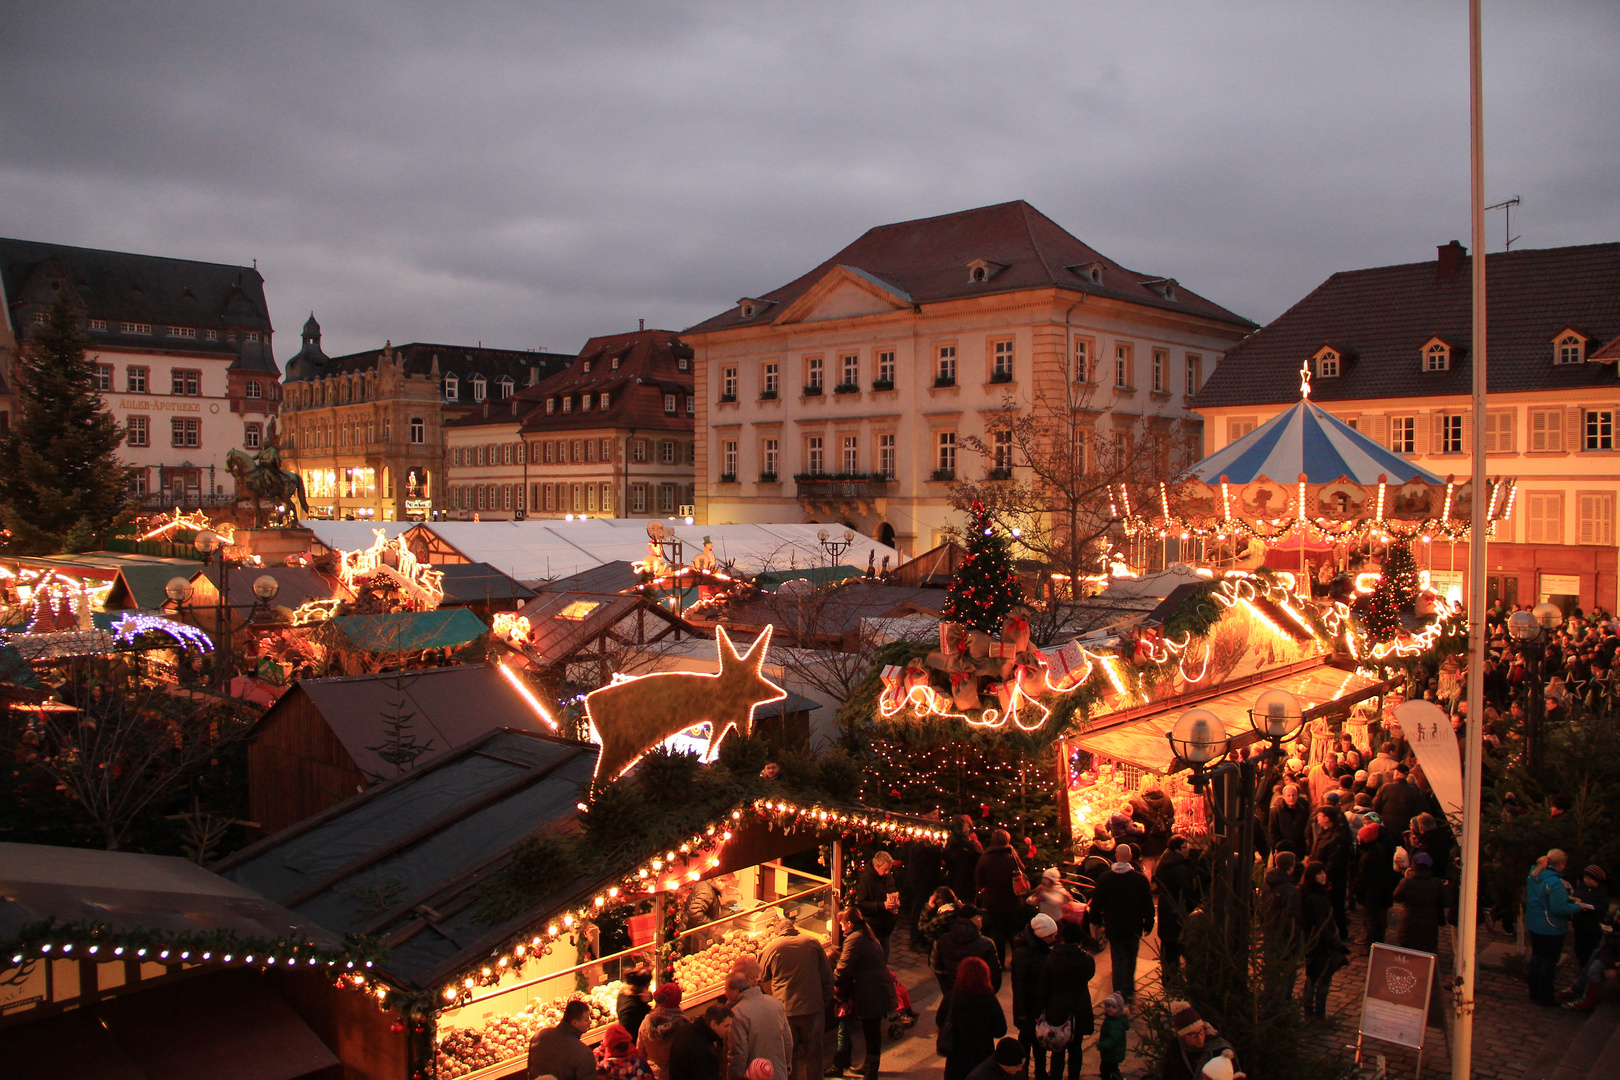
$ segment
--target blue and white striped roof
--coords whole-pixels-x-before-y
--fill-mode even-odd
[[[1403,483],[1415,478],[1439,486],[1446,481],[1364,436],[1310,401],[1305,399],[1237,441],[1191,466],[1191,476],[1209,485],[1218,485],[1224,475],[1232,484],[1246,484],[1263,475],[1277,483],[1295,483],[1302,472],[1311,484],[1329,483],[1342,476],[1355,483],[1376,486],[1381,475],[1391,483]]]

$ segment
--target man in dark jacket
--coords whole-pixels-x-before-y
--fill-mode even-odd
[[[596,1080],[596,1063],[592,1051],[582,1043],[581,1036],[591,1027],[589,1003],[572,1000],[565,1008],[562,1020],[556,1026],[540,1030],[529,1044],[527,1074],[529,1080],[549,1075],[559,1080]]]
[[[776,935],[766,946],[761,957],[761,990],[782,1002],[786,1010],[793,1043],[792,1080],[821,1080],[826,1012],[834,997],[832,967],[820,942],[798,931],[793,917],[785,915]]]
[[[983,847],[973,827],[971,818],[961,814],[956,820],[952,836],[944,852],[946,883],[962,903],[973,903],[975,894],[974,879],[978,861],[983,853]]]
[[[995,944],[999,961],[1005,965],[1008,949],[1023,912],[1022,898],[1014,887],[1014,877],[1023,867],[1011,847],[1011,836],[1006,830],[997,829],[992,832],[990,846],[979,859],[975,870],[976,904],[984,912],[985,929]]]
[[[675,1036],[670,1052],[668,1080],[720,1080],[723,1054],[732,1026],[732,1011],[725,1003],[716,1002],[709,1005],[702,1016],[680,1030]],[[531,1071],[530,1080],[540,1075]],[[594,1058],[592,1075],[594,1079]]]
[[[1393,836],[1404,837],[1413,817],[1425,811],[1426,800],[1423,792],[1408,780],[1408,771],[1405,765],[1399,765],[1391,773],[1374,798],[1372,808],[1381,815],[1383,823]]]
[[[1270,956],[1291,956],[1298,943],[1301,914],[1300,891],[1294,877],[1296,858],[1291,851],[1280,850],[1273,853],[1270,867],[1264,876],[1261,898],[1261,911],[1265,948]],[[1298,956],[1293,956],[1294,966],[1289,970],[1280,973],[1276,990],[1279,1000],[1290,998],[1297,973]]]
[[[1038,914],[1015,935],[1012,946],[1011,975],[1013,998],[1013,1020],[1021,1041],[1033,1059],[1035,1080],[1046,1080],[1047,1052],[1035,1041],[1035,1026],[1041,1010],[1038,987],[1053,945],[1058,939],[1057,923],[1047,914]]]
[[[1321,862],[1327,870],[1329,881],[1329,898],[1340,940],[1347,939],[1349,934],[1346,899],[1354,842],[1343,814],[1332,804],[1317,811],[1315,815],[1315,832],[1310,853],[1310,860]]]
[[[974,955],[985,961],[990,969],[993,988],[999,991],[1002,975],[1002,966],[993,943],[983,935],[977,921],[978,911],[970,905],[957,909],[956,917],[947,933],[937,941],[931,955],[931,967],[939,984],[943,996],[950,994],[961,960]]]
[[[1419,851],[1413,858],[1413,862],[1394,892],[1394,900],[1403,906],[1400,930],[1400,945],[1405,948],[1434,953],[1438,952],[1440,928],[1443,922],[1446,903],[1446,891],[1444,883],[1433,876],[1430,856]]]
[[[1388,913],[1393,903],[1393,892],[1400,878],[1392,863],[1392,854],[1382,835],[1382,825],[1368,821],[1357,834],[1356,865],[1351,881],[1351,894],[1366,913],[1366,927],[1364,939],[1357,943],[1369,946],[1383,941],[1387,933]]]
[[[1172,970],[1179,971],[1181,952],[1180,940],[1182,921],[1181,913],[1193,908],[1194,880],[1193,868],[1186,856],[1186,840],[1182,836],[1172,835],[1155,871],[1153,885],[1158,898],[1157,905],[1162,976],[1167,980]]]
[[[1093,918],[1101,923],[1110,946],[1113,987],[1129,1003],[1134,1002],[1136,961],[1141,937],[1153,929],[1155,915],[1152,888],[1146,877],[1131,865],[1132,851],[1129,845],[1120,844],[1115,851],[1115,863],[1096,883],[1091,909]]]
[[[944,880],[944,853],[937,844],[919,842],[911,845],[906,851],[905,860],[907,895],[904,909],[905,923],[910,935],[911,948],[920,952],[926,947],[919,923],[922,910],[933,892]],[[937,818],[937,813],[930,817]]]
[[[866,919],[868,925],[881,946],[886,961],[889,955],[889,940],[895,926],[899,910],[899,889],[892,871],[894,860],[888,851],[877,851],[868,865],[860,871],[853,901]]]
[[[1311,813],[1308,802],[1300,796],[1297,784],[1289,783],[1283,786],[1281,795],[1272,802],[1268,827],[1268,841],[1273,851],[1286,850],[1301,856],[1307,850],[1306,835],[1310,821]]]

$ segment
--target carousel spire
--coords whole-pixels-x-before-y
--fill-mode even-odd
[[[1302,400],[1308,400],[1310,395],[1310,373],[1309,360],[1302,361],[1301,370],[1300,368],[1301,382],[1300,389]]]

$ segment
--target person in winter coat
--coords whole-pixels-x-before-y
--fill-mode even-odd
[[[1348,952],[1339,936],[1334,914],[1327,868],[1323,863],[1312,861],[1306,865],[1304,886],[1301,891],[1301,930],[1309,942],[1306,958],[1305,1016],[1325,1019],[1326,1005],[1333,975],[1348,962]]]
[[[990,845],[980,857],[975,869],[976,906],[984,913],[985,931],[995,943],[999,960],[1004,964],[1011,941],[1023,912],[1022,895],[1014,888],[1014,877],[1023,870],[1021,861],[1012,849],[1010,835],[1006,830],[997,829],[992,832]]]
[[[1144,875],[1130,864],[1132,853],[1129,844],[1116,847],[1114,865],[1096,882],[1091,909],[1092,918],[1101,923],[1110,946],[1113,986],[1129,1003],[1134,1000],[1136,960],[1141,937],[1153,929],[1155,913],[1151,886]]]
[[[650,1066],[657,1080],[667,1080],[671,1049],[675,1038],[689,1023],[681,1009],[682,991],[677,983],[663,983],[653,995],[653,1008],[642,1022],[637,1042],[637,1048]]]
[[[1309,803],[1301,798],[1298,784],[1288,783],[1283,786],[1281,794],[1272,802],[1268,828],[1268,841],[1273,851],[1286,850],[1301,856],[1307,850],[1306,835],[1311,815]]]
[[[1378,813],[1393,836],[1404,837],[1413,818],[1426,810],[1427,800],[1422,791],[1409,781],[1407,766],[1398,765],[1379,788],[1373,800],[1373,809]]]
[[[1264,946],[1268,954],[1275,957],[1293,956],[1300,937],[1301,906],[1300,891],[1294,879],[1295,855],[1286,849],[1273,852],[1270,868],[1264,874],[1261,898],[1261,910]],[[1277,986],[1279,1000],[1291,996],[1297,973],[1296,966],[1280,974]]]
[[[1364,937],[1361,944],[1369,945],[1383,941],[1387,933],[1388,913],[1393,904],[1393,892],[1401,877],[1393,868],[1391,854],[1382,837],[1382,826],[1373,821],[1362,826],[1357,835],[1356,864],[1351,881],[1351,894],[1366,913]]]
[[[974,877],[978,862],[984,850],[979,838],[973,828],[972,819],[962,814],[956,820],[952,836],[946,847],[944,858],[946,879],[945,883],[962,903],[972,903],[976,892]]]
[[[777,1075],[787,1077],[793,1057],[793,1040],[784,1005],[778,1000],[763,994],[757,984],[757,964],[750,970],[740,962],[727,978],[726,995],[733,1017],[727,1072],[731,1080],[741,1080],[752,1062],[762,1058],[771,1062]]]
[[[1554,848],[1538,859],[1528,878],[1526,888],[1525,928],[1531,938],[1531,957],[1528,973],[1530,998],[1537,1004],[1550,1007],[1555,1004],[1554,979],[1569,925],[1569,916],[1587,907],[1570,897],[1568,887],[1561,875],[1568,861],[1564,851]]]
[[[1097,1045],[1099,1054],[1102,1080],[1121,1080],[1120,1068],[1126,1056],[1129,1025],[1129,1011],[1122,997],[1116,993],[1107,996],[1103,1002],[1104,1018]]]
[[[633,1043],[638,1037],[641,1025],[651,1009],[651,997],[650,986],[652,973],[650,969],[640,967],[627,970],[622,977],[627,986],[619,994],[616,1004],[617,1021],[627,1030]]]
[[[905,923],[910,935],[910,944],[914,951],[923,951],[930,942],[923,933],[921,913],[927,900],[940,887],[944,877],[944,853],[937,844],[918,841],[908,848],[905,855],[906,884]],[[937,812],[932,817],[937,819]]]
[[[1581,881],[1573,890],[1573,898],[1584,905],[1584,909],[1571,915],[1570,926],[1573,937],[1573,950],[1579,969],[1584,969],[1604,939],[1603,919],[1609,909],[1610,899],[1606,884],[1606,872],[1595,864],[1586,867],[1581,876]]]
[[[704,1014],[676,1032],[670,1049],[668,1074],[669,1080],[720,1080],[722,1068],[722,1056],[733,1025],[732,1009],[724,1003],[714,1002],[707,1007]]]
[[[1440,926],[1443,922],[1446,902],[1444,883],[1433,877],[1430,857],[1421,852],[1414,856],[1400,883],[1396,887],[1392,898],[1403,907],[1398,941],[1401,947],[1429,952],[1438,952]]]
[[[1203,1020],[1193,1007],[1186,1001],[1172,1001],[1169,1006],[1172,1030],[1176,1037],[1165,1055],[1163,1074],[1164,1080],[1201,1080],[1205,1065],[1216,1056],[1231,1056],[1236,1067],[1235,1053],[1228,1041],[1219,1037],[1218,1029]]]
[[[1035,992],[1037,1022],[1043,1015],[1050,1026],[1060,1028],[1067,1023],[1072,1026],[1068,1045],[1051,1051],[1050,1076],[1055,1080],[1076,1080],[1081,1072],[1082,1045],[1094,1030],[1094,1017],[1088,985],[1095,974],[1095,962],[1081,945],[1085,933],[1077,923],[1062,923],[1060,927],[1058,943],[1054,944],[1038,979]]]
[[[1037,992],[1038,984],[1058,935],[1058,924],[1046,914],[1038,914],[1014,937],[1010,970],[1013,999],[1013,1024],[1028,1056],[1033,1056],[1035,1080],[1046,1080],[1046,1052],[1035,1041],[1035,1025],[1041,1003]]]
[[[582,1001],[571,1001],[565,1008],[561,1020],[554,1026],[540,1030],[531,1041],[528,1049],[527,1072],[529,1080],[549,1075],[559,1080],[595,1080],[596,1062],[592,1051],[582,1043],[581,1036],[591,1028],[589,1004]]]
[[[900,905],[898,884],[892,871],[894,859],[886,850],[873,854],[870,864],[860,872],[854,896],[854,904],[861,912],[876,939],[881,945],[885,960],[889,957],[889,939],[897,922]]]
[[[948,887],[939,886],[927,900],[918,916],[918,925],[921,938],[929,951],[949,930],[956,917],[961,905],[957,897]]]
[[[1181,932],[1183,913],[1190,912],[1194,904],[1194,875],[1192,866],[1186,856],[1186,839],[1179,835],[1171,835],[1164,854],[1160,859],[1153,878],[1154,891],[1157,895],[1157,911],[1162,976],[1168,980],[1170,971],[1180,972]]]
[[[607,1028],[602,1041],[597,1050],[597,1080],[643,1080],[653,1075],[650,1067],[637,1049],[629,1031],[622,1024],[616,1023]]]
[[[800,932],[792,916],[784,916],[776,936],[766,946],[761,956],[761,990],[783,1002],[793,1040],[792,1080],[821,1080],[826,1011],[834,997],[832,969],[825,951],[818,941]]]
[[[875,1079],[879,1071],[882,1045],[882,1023],[884,1016],[897,1006],[897,994],[880,945],[858,909],[846,909],[840,913],[843,941],[833,979],[836,999],[840,1006],[837,1045],[833,1067],[829,1075],[842,1075],[851,1063],[854,1046],[853,1032],[857,1025],[862,1029],[865,1046],[864,1077]]]
[[[1002,976],[1002,967],[993,942],[983,935],[977,922],[978,911],[970,906],[959,907],[947,933],[936,942],[931,955],[931,968],[939,984],[942,996],[951,993],[956,973],[962,960],[971,956],[984,960],[990,970],[992,986],[999,992]]]
[[[1060,871],[1054,867],[1044,871],[1034,896],[1037,912],[1047,915],[1056,922],[1061,920],[1064,905],[1073,902],[1074,898],[1063,885]]]
[[[964,1080],[967,1074],[993,1053],[998,1039],[1007,1032],[1005,1015],[991,985],[989,968],[980,958],[968,957],[962,961],[953,979],[953,989],[941,1003],[939,1019],[939,1048],[945,1055],[944,1080]]]
[[[1309,860],[1322,863],[1328,874],[1330,900],[1340,939],[1348,938],[1348,924],[1346,898],[1354,842],[1343,814],[1333,805],[1316,811],[1316,831]]]

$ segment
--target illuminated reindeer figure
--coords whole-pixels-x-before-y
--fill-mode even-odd
[[[746,654],[739,657],[723,626],[715,626],[719,673],[662,672],[623,678],[586,695],[585,708],[602,746],[592,787],[611,782],[632,767],[642,755],[674,735],[704,723],[711,724],[710,755],[733,726],[740,729],[745,737],[752,735],[755,707],[787,698],[785,690],[760,674],[774,627],[766,626]]]

